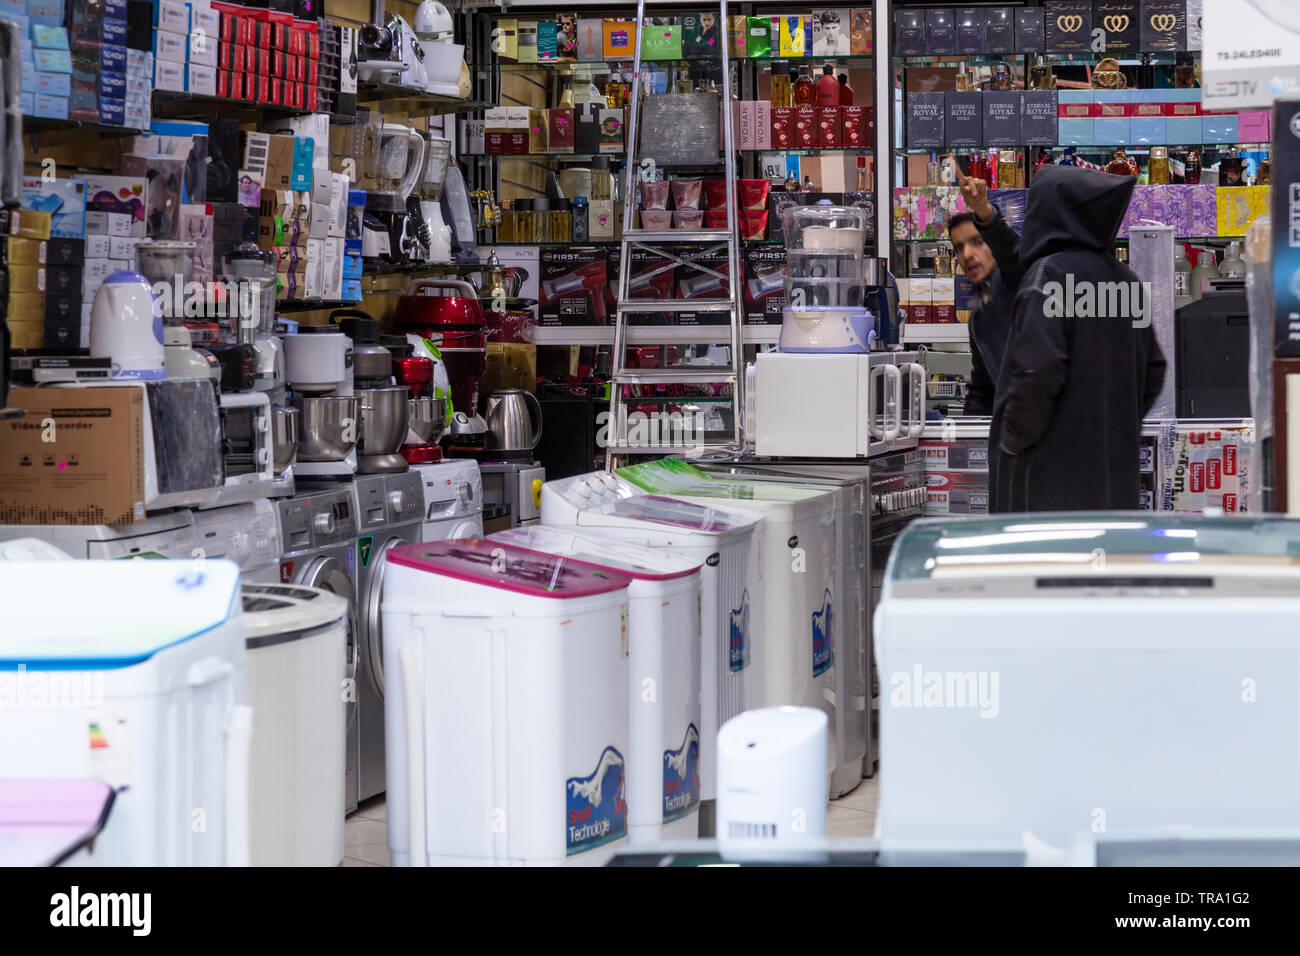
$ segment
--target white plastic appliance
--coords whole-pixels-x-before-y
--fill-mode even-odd
[[[701,580],[702,559],[662,549],[650,549],[553,526],[538,525],[496,532],[486,539],[552,555],[568,557],[622,572],[629,578],[629,750],[627,756],[628,831],[629,843],[651,843],[667,839],[690,839],[698,836],[699,776]]]
[[[187,559],[203,557],[198,548],[192,511],[182,509],[149,516],[143,521],[128,525],[0,525],[0,540],[10,541],[32,538],[47,543],[76,559],[156,558]]]
[[[604,863],[627,834],[626,756],[628,752],[628,578],[616,571],[481,539],[406,546],[390,551],[383,605],[385,643],[389,845],[394,865]]]
[[[286,378],[294,393],[352,395],[352,342],[336,325],[325,326],[311,327],[312,331],[301,331],[284,337]]]
[[[421,238],[427,249],[429,261],[439,263],[448,263],[452,261],[451,229],[443,220],[441,202],[448,165],[451,160],[451,144],[449,140],[429,135],[425,152],[424,167],[418,186],[420,213],[428,235]]]
[[[425,70],[427,77],[426,91],[431,94],[456,97],[460,95],[459,84],[463,60],[464,46],[453,42],[453,20],[447,8],[434,0],[423,0],[417,9],[413,24],[415,33],[423,45]]]
[[[758,354],[753,371],[754,414],[751,422],[757,456],[832,458],[868,457],[915,446],[923,430],[925,418],[925,374],[914,353],[873,352],[865,355],[769,353]]]
[[[339,784],[345,768],[346,711],[344,697],[350,607],[346,598],[319,589],[290,585],[244,583],[242,593],[247,658],[246,701],[254,710],[250,784],[251,863],[256,866],[338,866],[344,855],[344,796]]]
[[[234,561],[240,567],[244,583],[276,584],[280,582],[280,562],[282,550],[276,505],[268,499],[260,499],[252,502],[193,512],[195,551],[191,556],[205,558],[226,558]]]
[[[806,843],[816,845],[825,839],[828,796],[826,788],[828,720],[822,709],[799,707],[770,707],[748,711],[724,723],[718,735],[718,786],[717,825],[719,849],[729,858],[743,858],[750,852],[761,855],[773,846]]]
[[[412,465],[410,470],[418,475],[423,486],[423,503],[424,511],[420,541],[428,542],[457,538],[482,537],[483,489],[477,463],[466,459],[448,459],[435,464]]]
[[[761,625],[756,629],[755,652],[762,684],[759,706],[801,706],[822,708],[830,721],[828,767],[835,768],[837,710],[842,705],[837,694],[837,655],[844,589],[839,550],[835,487],[825,485],[775,482],[743,476],[711,477],[677,458],[668,458],[619,469],[616,473],[646,492],[722,508],[734,504],[763,515]],[[848,765],[844,771],[857,784]]]
[[[968,520],[928,519],[915,522],[901,535],[891,557],[875,630],[881,682],[882,775],[877,835],[883,838],[1017,838],[1027,830],[1040,842],[1063,850],[1097,829],[1116,836],[1157,828],[1292,828],[1300,826],[1297,662],[1300,658],[1300,571],[1294,561],[1300,539],[1295,523],[1281,519],[1213,518],[1132,512],[1017,515]]]
[[[760,551],[761,514],[739,508],[720,508],[645,494],[625,480],[605,472],[595,472],[545,483],[541,492],[542,524],[575,527],[587,534],[652,548],[667,548],[693,558],[703,558],[701,602],[701,748],[701,835],[711,833],[716,787],[714,752],[717,731],[723,722],[758,702],[762,687],[753,645],[760,628],[763,602]]]
[[[842,465],[787,462],[757,462],[746,460],[705,460],[692,463],[712,475],[789,483],[807,483],[835,488],[835,523],[838,533],[838,558],[842,580],[835,627],[836,680],[833,736],[835,743],[829,792],[832,800],[854,789],[863,777],[873,776],[877,754],[871,707],[874,670],[872,666],[870,628],[871,574],[870,522],[871,502],[869,464],[846,463]]]
[[[248,865],[248,786],[251,710],[243,705],[245,654],[238,567],[227,561],[73,561],[51,574],[48,562],[9,562],[0,578],[0,671],[24,670],[24,686],[47,685],[38,705],[0,708],[0,765],[7,776],[35,779],[100,779],[118,789],[110,832],[114,843],[103,859],[113,865],[186,866]],[[54,687],[63,706],[50,706]]]
[[[138,272],[118,271],[108,276],[96,293],[91,313],[89,348],[91,357],[111,359],[113,379],[160,380],[166,378],[166,370],[162,312],[154,298],[147,279]]]

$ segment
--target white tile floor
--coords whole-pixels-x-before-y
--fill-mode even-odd
[[[389,855],[386,832],[387,822],[386,801],[380,796],[363,804],[347,821],[345,827],[345,858],[342,866],[389,866]],[[872,835],[876,821],[879,776],[863,781],[854,791],[830,804],[827,822],[828,837],[868,837]]]

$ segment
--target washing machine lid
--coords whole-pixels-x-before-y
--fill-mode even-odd
[[[727,499],[768,509],[789,509],[832,493],[833,489],[801,483],[774,482],[763,479],[747,480],[739,476],[723,478],[709,475],[678,459],[664,459],[618,469],[616,474],[650,494]]]
[[[469,539],[397,546],[388,552],[387,560],[399,565],[480,585],[535,597],[568,599],[599,595],[627,588],[631,582],[629,577],[621,572],[571,558],[525,549],[509,543],[484,539]]]
[[[239,567],[232,561],[217,559],[201,560],[79,560],[55,566],[45,561],[8,563],[0,577],[0,670],[15,670],[19,665],[40,670],[107,669],[131,666],[168,647],[188,641],[226,623],[239,609]]]
[[[691,576],[704,562],[667,549],[653,549],[605,540],[596,536],[580,534],[568,529],[551,526],[534,525],[504,530],[487,536],[488,541],[498,541],[543,553],[567,556],[592,564],[617,570],[636,580],[661,581]]]
[[[722,535],[746,529],[760,521],[762,516],[737,507],[714,507],[665,496],[646,494],[589,508],[578,513],[578,526],[634,526],[638,524],[664,525],[685,533]]]
[[[249,649],[310,636],[322,628],[334,627],[347,616],[349,607],[347,599],[322,589],[298,585],[244,583],[241,588],[246,642]]]

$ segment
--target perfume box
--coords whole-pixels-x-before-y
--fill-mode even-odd
[[[1256,110],[1254,111],[1243,111],[1238,114],[1238,136],[1241,143],[1272,143],[1271,112],[1267,110]]]
[[[1166,118],[1164,114],[1165,91],[1156,89],[1141,89],[1131,91],[1132,99],[1127,108],[1130,118],[1130,142],[1136,145],[1158,145],[1166,143]]]
[[[1058,145],[1067,146],[1093,145],[1094,141],[1094,92],[1085,90],[1059,90],[1058,95]]]
[[[1093,0],[1093,31],[1100,30],[1104,45],[1097,51],[1099,55],[1114,56],[1138,51],[1140,38],[1139,10],[1139,0]]]
[[[558,14],[556,24],[557,58],[558,62],[576,62],[577,56],[577,27],[578,19],[575,14]]]
[[[931,55],[951,54],[955,52],[955,23],[952,9],[926,9],[925,14],[925,54]]]
[[[1148,185],[1136,185],[1133,190],[1125,215],[1122,220],[1117,234],[1117,238],[1127,238],[1132,230],[1138,228],[1141,220],[1154,218],[1153,187]]]
[[[814,9],[810,19],[810,38],[807,42],[813,56],[846,56],[851,54],[851,10],[845,9],[836,10]]]
[[[565,108],[553,108],[546,111],[548,126],[548,152],[555,153],[570,153],[574,151],[575,145],[575,110],[572,106]]]
[[[983,105],[983,145],[990,147],[1016,146],[1020,144],[1020,115],[1022,91],[987,91],[981,94]]]
[[[598,109],[599,127],[599,141],[598,152],[603,154],[608,153],[623,153],[625,149],[625,128],[626,118],[624,109]]]
[[[1091,51],[1092,17],[1092,0],[1048,0],[1045,4],[1045,27],[1046,53],[1087,53]]]
[[[910,322],[926,324],[934,321],[932,310],[933,276],[913,276],[906,279],[909,287],[909,294],[907,318]]]
[[[505,61],[515,61],[518,57],[518,20],[513,18],[503,19],[497,21],[492,36],[498,58]],[[228,65],[221,68],[228,69]]]
[[[667,23],[665,18],[651,18],[651,21],[643,26],[640,36],[642,58],[648,60],[679,60],[683,57],[681,30],[680,24]]]
[[[818,108],[814,106],[798,106],[793,108],[794,140],[794,146],[798,149],[812,149],[818,147]]]
[[[920,9],[895,10],[894,20],[895,24],[895,55],[904,56],[918,56],[926,54],[926,46],[925,11]]]
[[[771,18],[764,16],[752,16],[747,18],[746,57],[767,57],[771,55]]]
[[[1191,235],[1190,226],[1190,211],[1188,203],[1188,191],[1191,187],[1178,184],[1163,184],[1152,187],[1151,218],[1174,228],[1174,237],[1187,237]]]
[[[984,39],[985,27],[983,10],[976,7],[956,8],[952,11],[955,23],[955,52],[959,54],[982,54],[984,50]]]
[[[807,18],[801,15],[784,15],[776,18],[779,22],[779,51],[781,56],[800,57],[807,56],[810,52],[807,46],[808,36],[807,25]]]
[[[1100,145],[1130,145],[1130,117],[1126,111],[1126,104],[1129,100],[1131,91],[1099,91],[1094,92],[1095,109],[1094,114],[1093,143]]]
[[[863,149],[872,148],[874,141],[874,107],[855,105],[840,107],[842,128],[841,138],[844,149]]]
[[[605,19],[602,23],[602,51],[604,60],[613,60],[634,59],[635,44],[637,30],[635,22],[631,20],[613,19]]]
[[[518,20],[517,25],[517,63],[538,63],[538,31],[539,25],[537,21]]]
[[[757,149],[757,140],[754,129],[755,107],[755,101],[742,100],[734,102],[734,128],[736,132],[738,149],[745,151],[752,151]]]
[[[1140,0],[1140,40],[1142,52],[1159,50],[1180,51],[1187,49],[1187,21],[1185,0]]]
[[[1202,47],[1203,0],[1186,0],[1186,51],[1200,51]]]
[[[538,62],[557,62],[559,58],[559,37],[558,24],[554,21],[539,21],[537,25],[537,56]]]
[[[577,21],[577,60],[581,62],[599,62],[604,60],[603,39],[603,27],[601,19],[589,18],[584,18]]]
[[[754,131],[755,143],[754,148],[759,150],[772,148],[772,107],[769,100],[760,100],[753,102],[754,112]]]
[[[721,58],[720,48],[721,32],[718,22],[718,14],[713,12],[690,12],[681,14],[682,40],[683,57],[692,58]]]
[[[1238,118],[1238,113],[1208,113],[1203,113],[1201,118],[1202,142],[1206,144],[1231,144],[1240,141]]]
[[[1188,237],[1209,237],[1217,234],[1217,186],[1195,184],[1182,187],[1187,193],[1186,205],[1188,220]]]
[[[1018,145],[1053,145],[1057,144],[1058,126],[1058,113],[1057,92],[1053,90],[1027,90],[1021,92],[1020,137]]]
[[[869,7],[852,8],[851,15],[850,42],[850,53],[855,56],[870,55],[873,51],[873,10]]]
[[[983,9],[979,11],[983,18],[983,52],[994,54],[1012,53],[1016,51],[1016,8],[1002,6]]]
[[[983,125],[982,98],[985,94],[975,91],[948,91],[943,94],[945,107],[944,145],[948,147],[977,147],[983,145]]]
[[[795,128],[794,107],[777,106],[771,108],[770,139],[770,148],[780,150],[794,149],[796,143]]]
[[[945,92],[908,92],[907,97],[907,105],[906,142],[908,147],[919,148],[940,148],[944,146]]]
[[[1040,8],[1015,8],[1015,53],[1034,53],[1045,52],[1045,25],[1044,10]],[[990,45],[987,21],[986,20],[986,46]],[[989,52],[1003,52],[990,50]]]
[[[954,276],[950,275],[942,276],[937,274],[933,279],[931,285],[931,322],[943,324],[956,322],[955,307],[955,287]]]
[[[1166,142],[1171,145],[1198,145],[1204,142],[1200,90],[1196,89],[1170,89],[1162,91],[1165,100]]]
[[[1224,236],[1244,236],[1251,223],[1262,215],[1269,214],[1269,185],[1218,188],[1216,192],[1216,213],[1217,235]]]
[[[837,149],[842,147],[842,123],[841,108],[837,106],[817,106],[816,111],[816,147],[826,149]]]

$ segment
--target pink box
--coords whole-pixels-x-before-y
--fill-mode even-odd
[[[1174,227],[1176,237],[1189,236],[1190,220],[1189,194],[1185,191],[1191,187],[1174,184],[1149,186],[1151,197],[1151,218]]]
[[[1217,187],[1213,185],[1197,185],[1184,186],[1189,192],[1188,209],[1188,231],[1186,235],[1190,237],[1207,237],[1216,236],[1218,232],[1217,219]]]
[[[1134,187],[1130,202],[1116,237],[1128,237],[1131,228],[1143,219],[1153,218],[1153,196],[1151,190],[1156,187],[1139,185]]]
[[[734,105],[735,109],[734,124],[738,141],[738,148],[747,151],[757,149],[757,139],[754,128],[755,110],[755,103],[751,101],[737,101]]]
[[[1271,120],[1271,111],[1262,110],[1260,111],[1246,111],[1238,113],[1238,141],[1248,143],[1271,143],[1272,139]]]
[[[772,149],[772,107],[770,101],[761,100],[752,102],[754,110],[755,149],[763,150]]]

